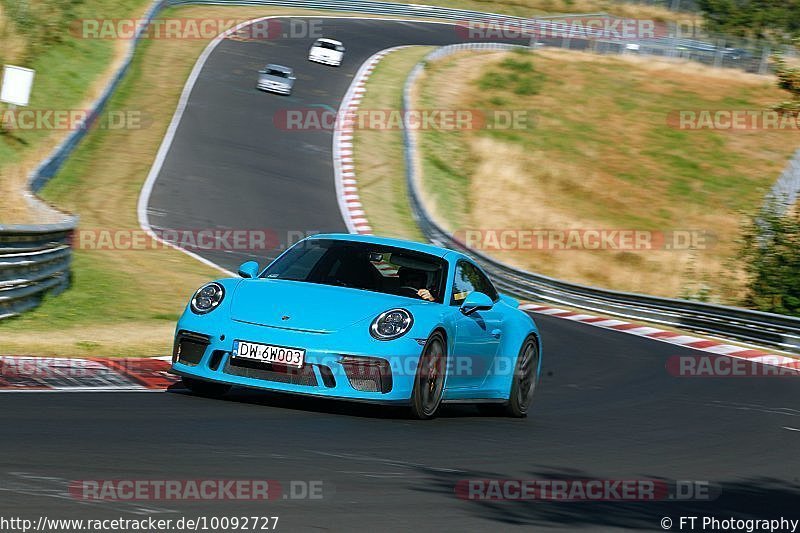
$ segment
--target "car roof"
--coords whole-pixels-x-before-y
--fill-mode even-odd
[[[328,234],[318,234],[308,237],[311,239],[328,239],[367,243],[407,249],[413,251],[425,253],[438,257],[443,258],[449,254],[463,255],[446,248],[440,247],[430,244],[425,244],[407,240],[369,235],[330,233]]]
[[[276,64],[267,64],[264,68],[271,70],[277,70],[290,73],[293,70],[289,67],[288,67]]]
[[[339,41],[333,39],[327,38],[320,38],[315,41],[316,42],[325,42],[330,43],[336,45],[341,45],[343,44]]]

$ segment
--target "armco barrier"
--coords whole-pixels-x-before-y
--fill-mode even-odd
[[[56,294],[69,286],[70,276],[71,251],[70,244],[72,231],[75,226],[75,221],[70,219],[63,223],[37,226],[0,226],[0,319],[16,315],[36,307],[47,293]]]
[[[621,292],[584,286],[517,269],[469,248],[446,231],[426,210],[420,191],[420,172],[415,129],[409,125],[404,130],[408,190],[413,216],[424,235],[435,244],[466,251],[476,258],[504,292],[535,301],[546,301],[563,305],[702,332],[800,353],[800,318],[717,305]],[[512,49],[512,45],[492,44],[461,44],[437,48],[416,65],[406,80],[403,96],[404,111],[414,108],[411,101],[411,89],[427,61],[468,49]]]

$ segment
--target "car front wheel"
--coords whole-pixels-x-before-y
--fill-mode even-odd
[[[411,400],[411,413],[413,417],[420,419],[429,419],[434,417],[440,406],[443,394],[446,366],[446,343],[442,333],[437,331],[430,336],[426,343],[418,365]]]
[[[533,397],[537,383],[537,370],[539,363],[539,353],[537,339],[529,335],[522,344],[516,363],[509,400],[505,407],[506,415],[520,418],[527,416]]]

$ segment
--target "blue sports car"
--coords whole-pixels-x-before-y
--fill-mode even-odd
[[[484,271],[468,256],[452,250],[400,240],[357,235],[329,234],[309,237],[289,248],[263,270],[253,261],[241,265],[238,278],[221,279],[204,285],[194,294],[176,327],[172,368],[190,391],[207,396],[222,396],[234,385],[266,390],[350,400],[408,405],[414,418],[433,418],[443,402],[477,403],[515,417],[526,416],[541,372],[541,346],[539,332],[531,317],[517,309],[518,301],[498,293]]]

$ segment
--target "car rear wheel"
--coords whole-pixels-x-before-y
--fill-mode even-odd
[[[537,370],[539,363],[539,353],[537,339],[529,335],[522,344],[517,360],[509,400],[505,407],[506,415],[519,418],[527,416],[533,397],[537,383]]]
[[[230,385],[215,383],[191,378],[183,376],[182,379],[182,383],[188,390],[197,395],[214,398],[223,396],[232,389]]]
[[[430,419],[436,415],[442,400],[446,367],[446,344],[443,335],[437,331],[430,336],[425,345],[417,370],[411,401],[411,413],[413,417],[420,419]]]

